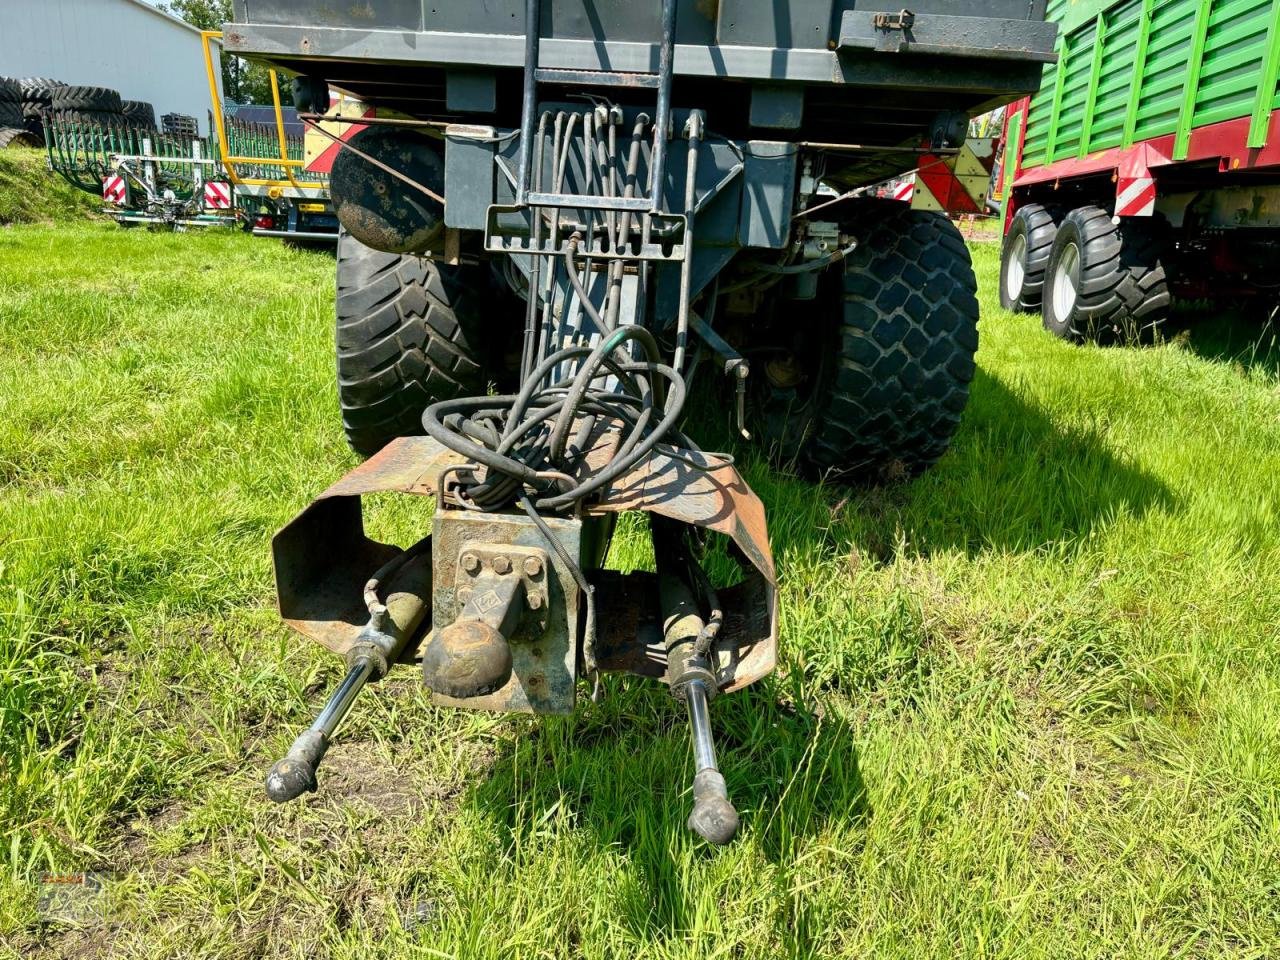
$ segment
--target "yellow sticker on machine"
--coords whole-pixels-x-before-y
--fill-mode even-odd
[[[299,211],[310,213],[319,213],[325,211],[325,205],[322,203],[299,203],[298,206]]]
[[[328,173],[332,162],[332,155],[327,156],[327,162],[317,165],[320,160],[334,151],[333,137],[341,139],[346,137],[354,121],[369,114],[369,107],[360,101],[340,95],[326,112],[327,119],[319,122],[318,126],[330,135],[319,132],[309,123],[304,136],[304,149],[305,169],[313,172]]]
[[[955,153],[938,156],[927,153],[921,156],[911,200],[913,209],[940,211],[955,214],[984,213],[995,161],[995,137],[967,139]]]

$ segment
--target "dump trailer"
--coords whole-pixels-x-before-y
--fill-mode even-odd
[[[1280,2],[1270,0],[1125,0],[1089,4],[1050,0],[1049,17],[1061,23],[1057,62],[1046,67],[1039,92],[1018,102],[1007,114],[1006,213],[1001,272],[1001,301],[1007,309],[1041,312],[1045,328],[1072,341],[1134,342],[1152,338],[1168,316],[1173,298],[1253,305],[1270,314],[1280,299],[1280,106]]]
[[[994,144],[965,141],[970,118],[1035,90],[1056,37],[1039,0],[920,2],[909,11],[860,1],[524,0],[435,5],[393,0],[323,6],[297,0],[237,0],[224,48],[290,74],[303,122],[321,124],[330,86],[373,109],[340,134],[328,184],[339,221],[336,342],[340,415],[350,444],[369,459],[331,486],[273,539],[279,611],[292,627],[346,660],[348,672],[315,721],[267,775],[267,794],[280,802],[316,788],[316,766],[359,691],[400,663],[414,663],[439,704],[494,711],[572,712],[581,681],[598,699],[611,672],[664,681],[690,717],[694,758],[692,829],[711,842],[728,842],[739,824],[716,759],[707,705],[768,675],[777,664],[777,592],[763,506],[727,453],[702,449],[697,440],[733,433],[762,446],[780,466],[834,478],[897,479],[927,467],[945,452],[966,403],[977,344],[977,289],[966,246],[944,211],[985,204]],[[361,497],[388,492],[435,499],[431,529],[406,547],[381,543],[364,531]],[[657,570],[625,575],[602,567],[618,513],[647,513]],[[875,184],[915,170],[918,182],[911,204],[861,195]],[[696,370],[724,402],[686,403]]]

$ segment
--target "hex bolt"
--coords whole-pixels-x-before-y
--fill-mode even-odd
[[[492,563],[494,572],[500,575],[504,575],[510,572],[511,568],[511,563],[510,558],[504,555],[498,555],[493,558]]]
[[[542,567],[539,557],[529,556],[523,561],[523,569],[525,574],[531,577],[536,576],[541,573]]]
[[[537,610],[541,608],[542,604],[542,596],[538,593],[532,593],[527,596],[527,601],[528,607],[532,610]]]
[[[474,554],[468,553],[463,555],[462,560],[463,569],[468,573],[474,574],[479,570],[480,566],[479,558]]]

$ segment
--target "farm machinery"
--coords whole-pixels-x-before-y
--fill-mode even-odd
[[[360,692],[400,664],[415,664],[437,703],[478,710],[571,713],[581,683],[599,698],[605,673],[627,673],[662,681],[689,716],[694,758],[692,829],[712,843],[728,842],[739,823],[716,758],[709,705],[767,676],[777,664],[778,594],[763,505],[728,454],[702,449],[689,398],[695,373],[721,374],[729,427],[783,465],[830,477],[891,480],[925,469],[945,452],[965,407],[977,344],[975,280],[965,246],[945,211],[985,206],[993,144],[966,140],[969,118],[1035,89],[1055,43],[1041,0],[916,4],[911,12],[840,0],[615,3],[611,0],[500,0],[495,4],[420,4],[387,0],[323,7],[298,0],[237,0],[224,49],[292,75],[301,120],[320,125],[331,87],[370,108],[337,133],[328,184],[339,222],[336,337],[339,405],[349,444],[368,457],[275,535],[273,550],[280,615],[296,630],[345,660],[347,672],[313,723],[266,776],[267,795],[282,803],[318,788],[317,767]],[[361,498],[378,493],[435,498],[430,529],[406,546],[382,543],[365,531]],[[646,514],[656,570],[623,575],[603,565],[621,512]],[[919,185],[910,203],[864,196],[872,185],[914,170]]]
[[[76,187],[103,198],[105,211],[123,226],[149,225],[172,229],[233,225],[237,222],[230,184],[224,179],[220,162],[209,154],[209,144],[198,136],[177,136],[129,123],[54,114],[44,119],[44,132],[50,167]]]
[[[273,70],[268,72],[271,104],[247,107],[222,101],[217,80],[219,53],[213,42],[223,37],[219,31],[202,31],[201,36],[218,150],[225,176],[233,186],[244,227],[256,235],[281,238],[287,241],[329,243],[337,241],[338,225],[328,193],[324,127],[306,131],[283,105],[278,74]],[[346,113],[351,105],[339,104],[334,114]]]
[[[1002,304],[1011,311],[1039,312],[1046,330],[1071,342],[1133,343],[1153,340],[1170,315],[1174,299],[1238,306],[1270,318],[1280,309],[1280,285],[1274,271],[1280,252],[1280,6],[1271,0],[1168,0],[1118,0],[1090,5],[1051,0],[1048,15],[1061,25],[1058,62],[1046,71],[1038,91],[1012,105],[1006,116],[1007,160],[1003,168],[1007,200],[1000,287]]]

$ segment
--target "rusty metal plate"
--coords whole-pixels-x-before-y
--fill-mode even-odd
[[[281,616],[300,632],[337,653],[344,653],[368,618],[360,596],[367,577],[399,550],[365,536],[359,497],[378,491],[433,496],[441,470],[466,461],[428,436],[397,439],[335,483],[275,536],[273,543]],[[754,568],[741,583],[719,592],[727,615],[717,648],[721,653],[717,664],[724,690],[737,690],[771,672],[776,664],[777,603],[775,568],[768,541],[764,506],[733,466],[698,453],[690,455],[704,470],[657,452],[617,480],[585,513],[599,517],[636,509],[728,535]],[[601,570],[593,576],[601,583],[598,649],[602,670],[624,670],[647,676],[661,676],[666,666],[660,638],[646,626],[650,611],[656,621],[657,604],[642,575],[621,585],[622,575]],[[596,436],[580,470],[590,472],[606,460],[617,442],[615,434]],[[498,703],[491,709],[511,709]]]
[[[490,693],[459,700],[434,692],[432,701],[444,705],[506,712],[571,713],[575,705],[580,615],[583,599],[572,572],[555,553],[542,552],[548,546],[543,534],[526,514],[490,513],[437,507],[433,528],[433,628],[438,632],[456,621],[464,605],[458,591],[469,587],[470,577],[460,569],[459,559],[465,552],[479,553],[479,545],[509,545],[518,549],[503,551],[516,564],[526,555],[519,548],[538,548],[549,564],[538,578],[544,583],[549,609],[523,618],[521,630],[508,637],[513,669],[507,683]],[[589,568],[599,563],[610,524],[602,518],[586,521],[547,516],[546,523],[575,564]]]

